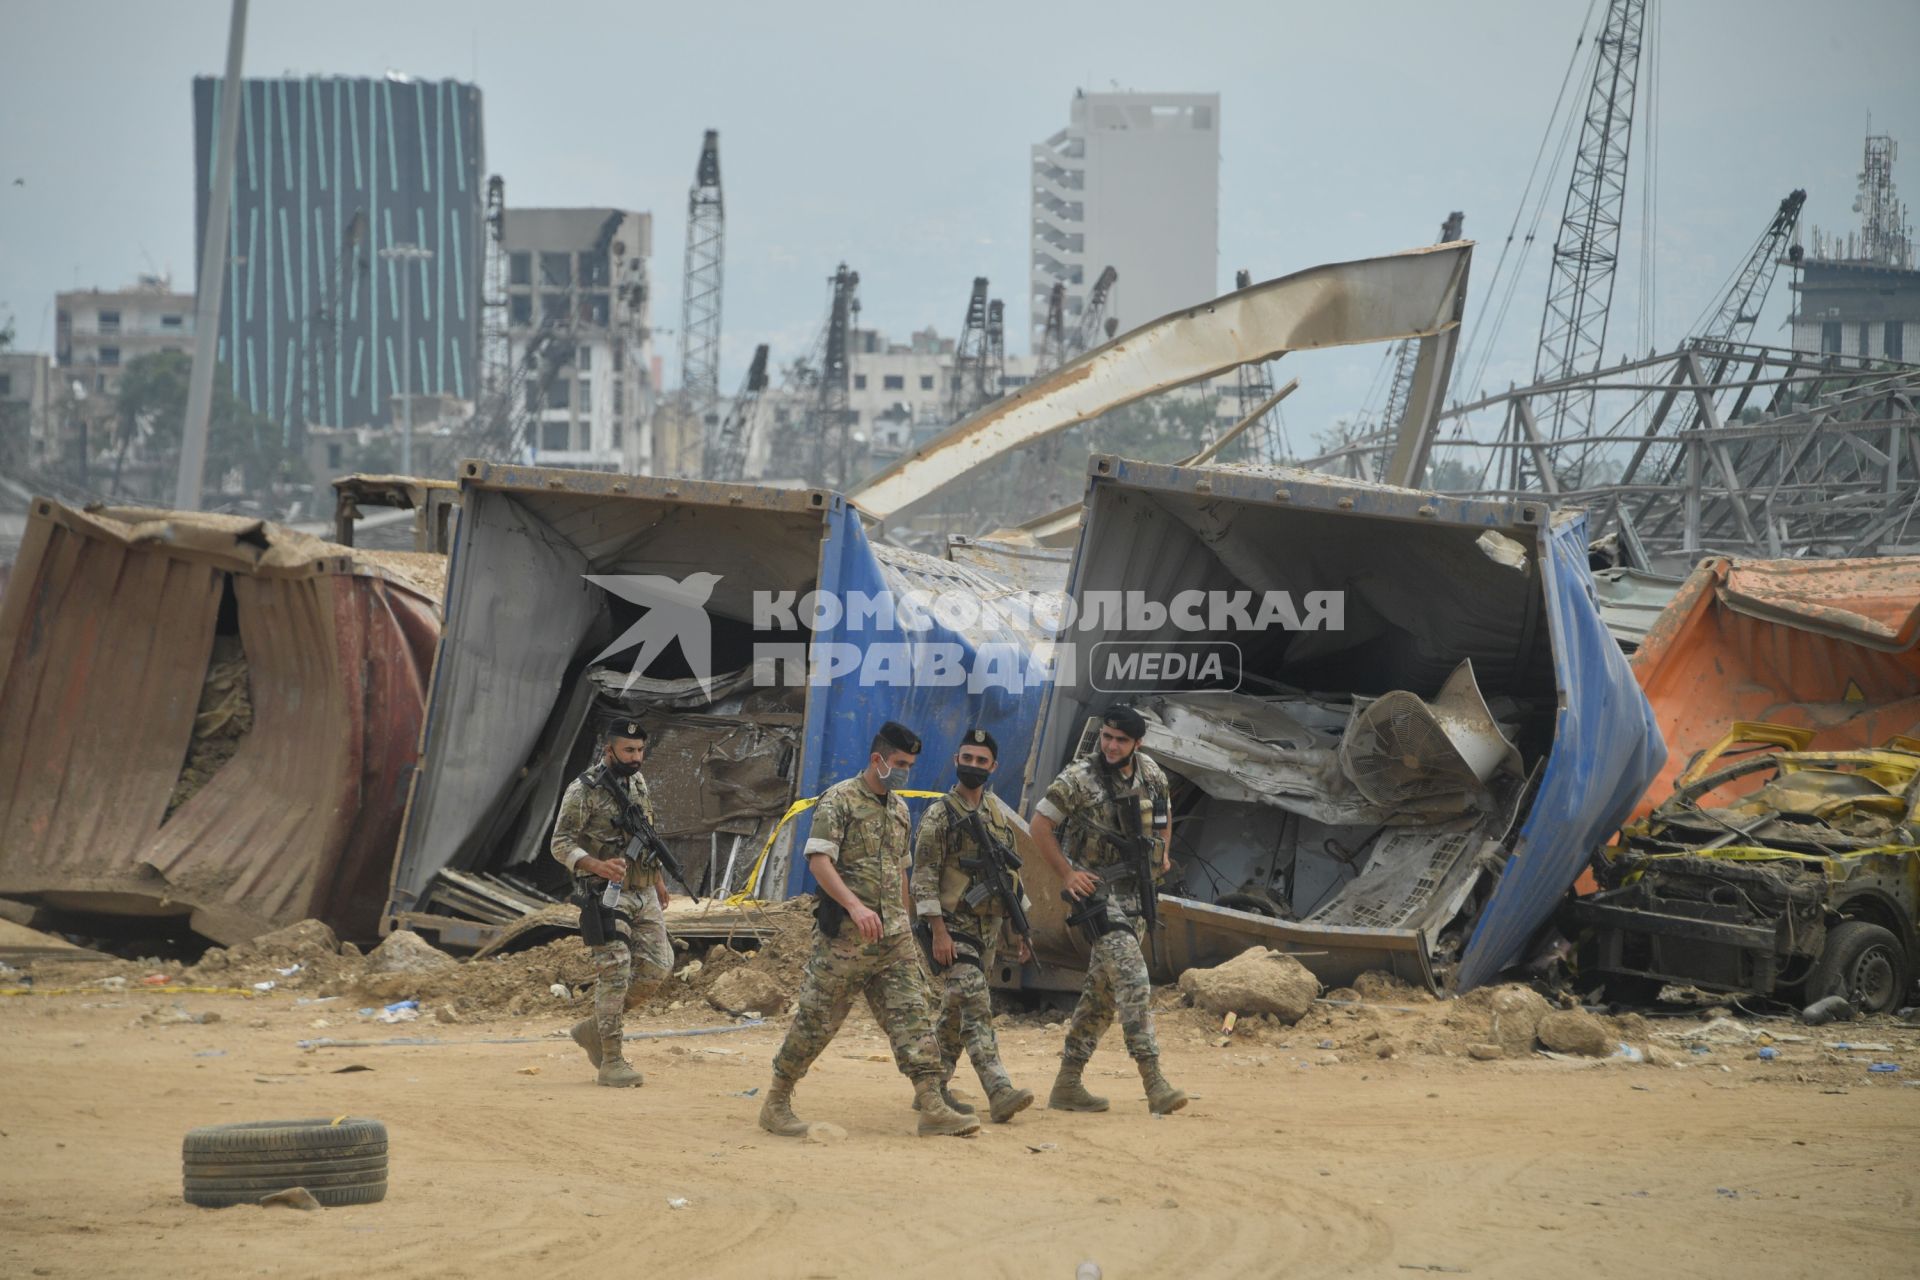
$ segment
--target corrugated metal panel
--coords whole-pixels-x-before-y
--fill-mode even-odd
[[[1588,567],[1586,522],[1584,515],[1555,522],[1543,564],[1555,677],[1561,704],[1544,773],[1495,892],[1483,910],[1462,959],[1456,985],[1463,990],[1485,983],[1519,960],[1528,941],[1550,917],[1593,854],[1623,822],[1668,755],[1648,702],[1640,692],[1625,657],[1600,616]]]
[[[1643,641],[1650,626],[1672,600],[1684,580],[1622,567],[1594,571],[1596,597],[1603,620],[1611,633],[1622,646],[1630,650]]]
[[[35,512],[35,555],[0,609],[0,775],[0,888],[107,910],[161,911],[189,907],[197,931],[230,942],[313,914],[358,937],[371,933],[401,814],[406,745],[418,735],[426,663],[436,629],[434,602],[356,562],[345,549],[259,524],[168,513],[163,521],[127,524],[46,504]],[[165,808],[184,758],[229,574],[256,718],[229,761],[163,824]]]
[[[1894,734],[1920,734],[1920,655],[1910,620],[1920,598],[1920,556],[1864,562],[1740,561],[1710,558],[1695,569],[1633,657],[1632,667],[1648,698],[1671,754],[1632,814],[1640,817],[1671,794],[1675,779],[1698,753],[1719,740],[1733,720],[1765,721],[1815,729],[1812,750],[1831,751],[1882,745]],[[1799,599],[1787,593],[1795,582],[1806,582],[1807,594]],[[1906,648],[1888,651],[1904,635]]]

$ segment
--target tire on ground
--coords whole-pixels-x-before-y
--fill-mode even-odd
[[[1862,921],[1847,920],[1829,930],[1826,943],[1805,984],[1804,997],[1809,1004],[1831,995],[1845,996],[1861,1013],[1889,1013],[1905,1002],[1911,979],[1911,967],[1903,947],[1893,933],[1881,926]]]
[[[386,1195],[388,1136],[384,1125],[372,1119],[342,1117],[208,1126],[189,1131],[183,1142],[183,1192],[187,1202],[207,1208],[257,1202],[263,1196],[300,1185],[308,1189],[324,1207],[374,1203]]]

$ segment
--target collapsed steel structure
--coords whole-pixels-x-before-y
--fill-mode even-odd
[[[1555,507],[1586,508],[1595,538],[1616,535],[1622,562],[1645,569],[1692,565],[1703,554],[1772,558],[1843,557],[1910,553],[1920,546],[1920,366],[1697,337],[1672,350],[1574,377],[1550,380],[1450,408],[1436,418],[1426,450],[1433,460],[1425,484],[1442,491],[1487,498],[1542,498]],[[1381,430],[1304,462],[1310,468],[1367,480],[1384,476],[1399,433]],[[1594,401],[1590,432],[1554,439],[1541,427],[1552,407],[1570,396]]]

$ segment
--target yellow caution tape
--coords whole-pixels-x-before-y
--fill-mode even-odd
[[[781,831],[791,820],[817,804],[819,796],[797,799],[782,815],[764,843],[741,890],[724,899],[726,906],[761,905],[765,900],[755,896],[766,862]],[[947,793],[941,791],[901,790],[893,793],[904,798],[939,798]]]
[[[1685,851],[1648,855],[1652,861],[1683,857],[1700,857],[1741,861],[1793,860],[1811,862],[1839,861],[1875,856],[1902,856],[1920,853],[1920,845],[1888,844],[1866,848],[1840,851],[1830,854],[1815,854],[1757,846],[1725,846],[1709,850]]]

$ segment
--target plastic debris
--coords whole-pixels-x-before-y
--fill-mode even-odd
[[[1870,1073],[1895,1073],[1901,1069],[1898,1063],[1877,1062],[1870,1065],[1868,1069]]]
[[[418,1020],[419,1015],[419,1005],[417,1000],[404,1000],[388,1005],[376,1015],[378,1021],[388,1024]]]
[[[561,999],[567,999],[571,998],[571,992],[567,985],[558,981],[550,985],[549,992],[555,997]]]
[[[1757,1052],[1757,1056],[1760,1060],[1769,1061],[1779,1058],[1779,1053],[1778,1049],[1768,1046],[1769,1047],[1761,1047]]]
[[[318,1210],[323,1207],[313,1194],[304,1187],[293,1187],[261,1197],[259,1202],[262,1207],[282,1206],[302,1210]]]
[[[1091,1260],[1085,1260],[1078,1265],[1075,1275],[1075,1280],[1102,1280],[1103,1272],[1098,1263]]]
[[[1646,1061],[1645,1055],[1639,1048],[1621,1041],[1616,1050],[1611,1056],[1612,1058],[1633,1063],[1641,1063]]]
[[[268,980],[252,984],[252,989],[263,993],[273,990],[276,984],[273,980]]]
[[[684,1197],[672,1197],[667,1200],[667,1204],[670,1209],[677,1210],[682,1210],[690,1207],[691,1201]]]
[[[284,977],[291,976],[302,971],[304,966],[297,962],[286,968],[276,968],[275,972]]]

